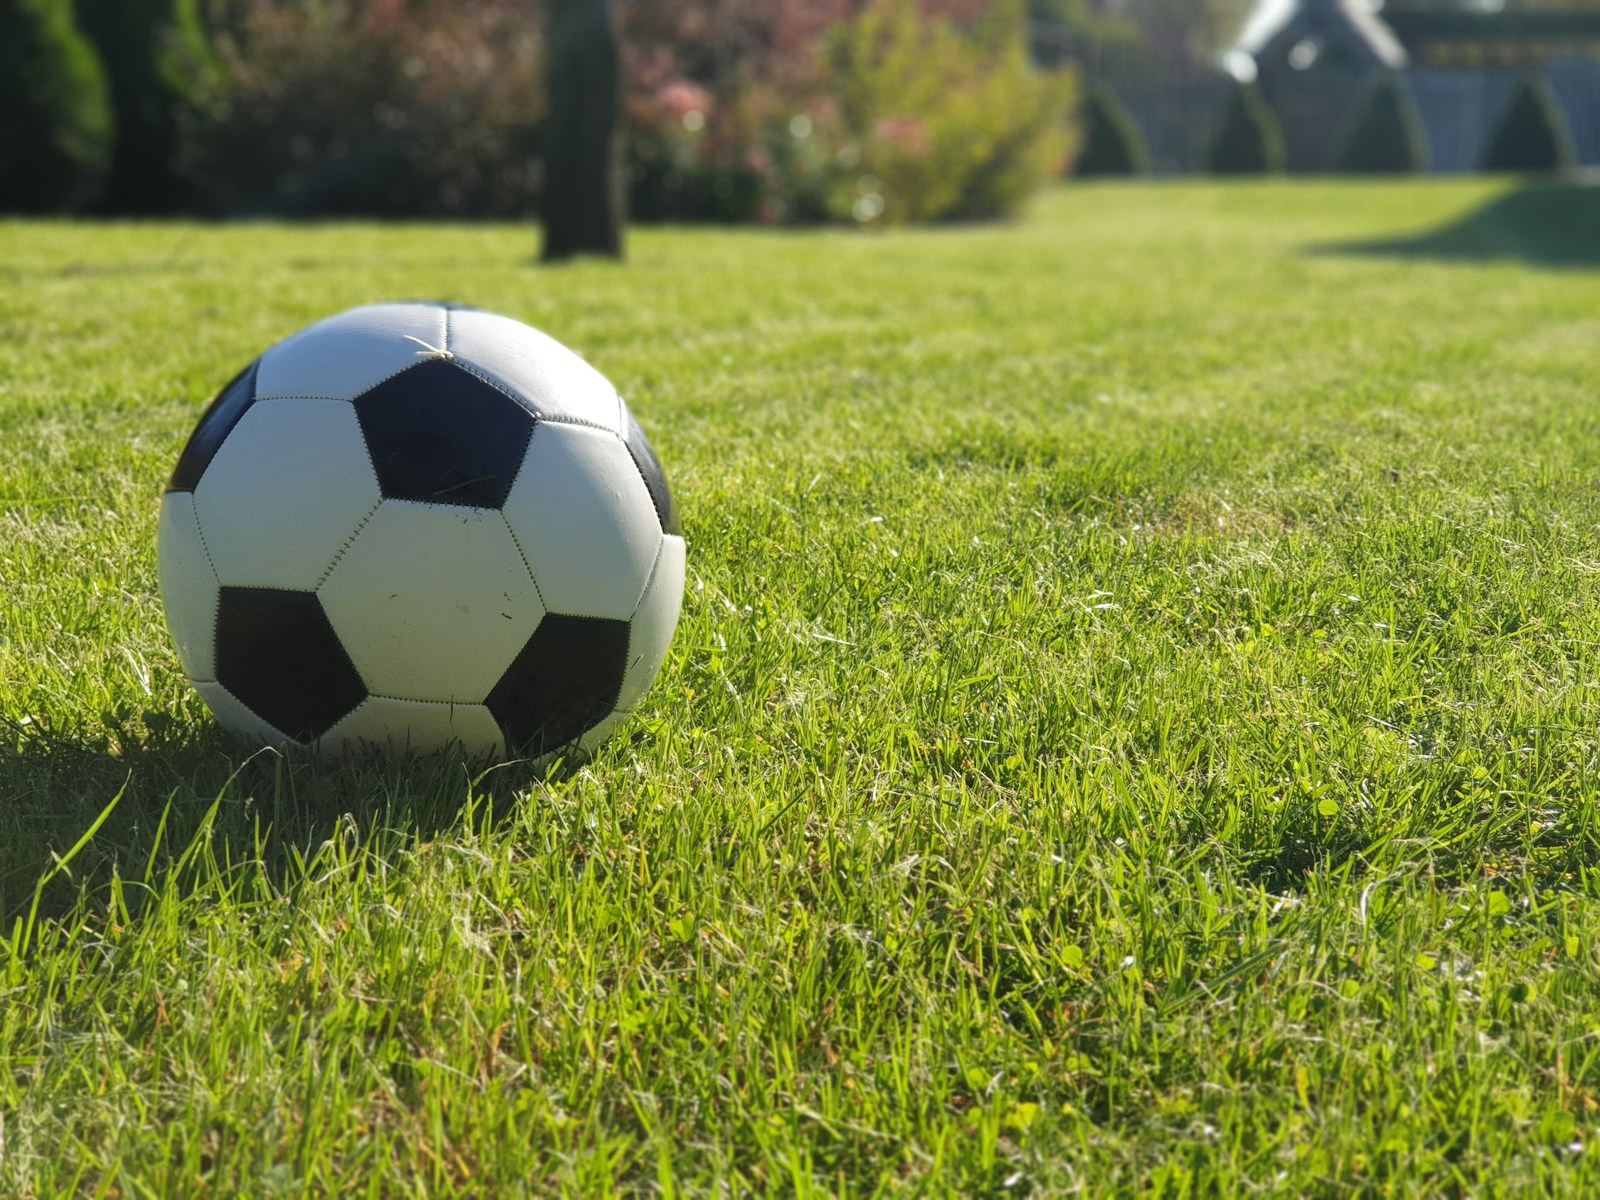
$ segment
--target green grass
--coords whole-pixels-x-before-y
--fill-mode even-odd
[[[639,231],[627,267],[532,268],[533,231],[509,227],[0,224],[0,1196],[497,1195],[612,1192],[810,1194],[1579,1194],[1600,1184],[1600,673],[1600,273],[1313,253],[1443,225],[1489,198],[1492,184],[1083,187],[1050,195],[1025,225],[899,234]],[[684,511],[691,577],[677,642],[643,712],[590,763],[549,775],[390,761],[336,770],[231,750],[179,676],[157,602],[152,528],[163,479],[208,394],[271,339],[357,301],[452,296],[527,319],[580,349],[621,387],[664,458]]]

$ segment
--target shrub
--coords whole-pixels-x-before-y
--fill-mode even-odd
[[[728,0],[713,22],[701,0],[661,0],[624,9],[630,72],[631,213],[639,219],[801,221],[840,219],[874,222],[1004,215],[1055,170],[1063,152],[1069,79],[1033,72],[1026,61],[1022,12],[1014,0],[992,6],[970,0],[875,0],[851,18],[847,0]]]
[[[0,210],[38,212],[79,209],[94,202],[100,193],[110,153],[112,127],[104,77],[89,45],[73,30],[67,0],[0,0],[0,185]]]
[[[1083,146],[1072,172],[1081,178],[1140,175],[1148,170],[1147,153],[1143,136],[1131,114],[1106,90],[1097,87],[1088,93],[1082,110]]]
[[[1215,175],[1247,175],[1281,172],[1285,167],[1285,153],[1282,130],[1277,118],[1256,85],[1236,82],[1230,90],[1219,125],[1207,152],[1207,169]]]
[[[680,78],[642,95],[636,91],[629,108],[630,216],[643,221],[702,221],[735,222],[794,219],[786,198],[796,189],[779,175],[783,142],[779,121],[789,118],[788,108],[763,88],[731,88],[719,99],[709,89]]]
[[[179,110],[188,100],[193,74],[207,59],[195,0],[76,0],[77,23],[97,51],[106,72],[115,119],[115,134],[104,203],[111,211],[142,214],[168,213],[184,206],[189,190],[178,172]]]
[[[528,216],[536,203],[543,92],[539,83],[542,21],[520,0],[327,0],[310,6],[290,0],[234,0],[212,43],[216,71],[197,89],[195,109],[186,117],[183,165],[208,207],[222,213]]]
[[[847,14],[848,0],[722,0],[713,15],[703,0],[654,0],[619,7],[627,66],[631,215],[644,220],[778,221],[816,219],[824,215],[821,199],[829,171],[826,92],[821,47],[829,29]]]
[[[1546,83],[1539,78],[1522,78],[1515,83],[1486,143],[1483,155],[1483,170],[1491,172],[1539,173],[1556,171],[1571,167],[1575,157],[1571,134],[1565,116]]]
[[[1427,156],[1420,119],[1413,99],[1401,80],[1393,75],[1383,75],[1357,100],[1337,147],[1334,159],[1336,171],[1357,174],[1399,174],[1416,172],[1425,169]]]
[[[654,0],[617,7],[626,75],[630,210],[637,219],[749,221],[906,220],[1004,215],[1056,169],[1064,156],[1071,77],[1038,73],[1026,61],[1022,0],[871,0],[853,17],[858,0],[721,0],[714,15],[703,0]],[[209,72],[185,121],[184,165],[213,209],[226,212],[522,215],[537,204],[544,3],[531,0],[209,0],[221,8]]]
[[[842,25],[831,42],[829,83],[837,95],[840,131],[844,140],[834,158],[843,170],[829,192],[828,207],[834,216],[864,223],[1000,217],[1014,213],[1028,195],[1059,170],[1067,148],[1066,114],[1072,97],[1072,77],[1035,72],[1028,64],[1020,5],[996,5],[970,28],[962,29],[951,18],[923,16],[913,0],[881,0]]]

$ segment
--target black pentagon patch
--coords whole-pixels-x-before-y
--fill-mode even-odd
[[[220,596],[216,638],[217,676],[225,688],[259,716],[296,741],[307,743],[321,736],[365,699],[367,690],[314,593],[274,589],[222,587]]]
[[[383,495],[388,498],[483,508],[498,508],[503,504],[523,460],[534,426],[534,415],[515,400],[449,360],[433,359],[408,368],[354,399],[354,403]]]
[[[484,702],[501,727],[509,749],[537,756],[569,743],[600,722],[614,710],[626,669],[629,640],[628,621],[548,614]]]
[[[663,471],[641,428],[630,411],[624,437],[625,445],[643,477],[655,507],[664,533],[681,535],[680,520]]]
[[[228,435],[254,402],[256,377],[260,358],[250,363],[222,389],[205,411],[181,453],[166,490],[170,492],[193,491]]]

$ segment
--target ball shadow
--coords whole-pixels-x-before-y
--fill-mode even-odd
[[[548,770],[520,760],[491,768],[442,757],[379,755],[328,765],[303,754],[242,748],[214,724],[160,731],[124,730],[69,735],[31,729],[0,720],[0,937],[32,909],[37,893],[41,915],[57,915],[116,875],[126,881],[156,878],[200,838],[208,839],[218,862],[257,863],[275,887],[285,885],[321,844],[352,830],[364,847],[388,855],[459,824],[468,811],[476,828],[493,828],[507,819],[519,797],[540,783],[557,784],[580,769],[581,763],[560,763]]]

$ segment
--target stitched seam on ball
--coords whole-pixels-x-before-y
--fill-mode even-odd
[[[277,400],[325,400],[332,405],[349,405],[355,401],[345,395],[321,395],[314,392],[285,392],[279,395],[259,395],[250,402],[251,409],[258,405],[269,405]]]
[[[214,582],[217,588],[216,599],[213,606],[212,631],[210,642],[211,674],[212,678],[204,682],[220,682],[216,677],[218,673],[217,652],[220,617],[220,594],[221,588],[220,575],[206,541],[199,517],[197,504],[191,492],[191,513],[195,530]]]
[[[383,502],[382,498],[375,504],[356,526],[317,581],[312,590],[319,591],[321,586],[325,583],[365,525],[369,522]]]
[[[214,579],[219,589],[221,586],[220,575],[208,546],[199,517],[197,504],[193,504],[191,513],[196,533]]]
[[[588,427],[604,431],[621,438],[619,427],[608,426],[603,423],[585,418],[558,414],[552,416],[536,406],[532,399],[522,395],[503,382],[487,374],[474,364],[459,358],[452,358],[454,364],[526,408],[539,420],[559,424]],[[619,420],[621,415],[619,396]]]
[[[281,741],[276,745],[269,741],[262,745],[256,753],[263,751],[277,752],[281,744],[291,744],[298,747],[304,747],[308,744],[300,742],[278,728],[259,714],[219,680],[207,681],[213,684],[274,736]],[[202,698],[210,705],[209,699],[202,694]],[[243,736],[250,737],[255,735],[245,734]]]
[[[544,599],[537,577],[514,529],[501,509],[500,514],[524,564],[530,579],[533,583],[541,605],[541,609],[547,614],[550,610]]]
[[[357,411],[357,430],[362,441],[366,459],[366,464],[372,473],[371,478],[380,495],[380,505],[382,501],[382,484],[378,477],[376,460],[373,455],[371,447],[364,424],[361,420],[359,411]]]
[[[540,419],[551,424],[590,428],[608,433],[622,441],[624,436],[616,429],[595,421],[584,418],[564,415],[546,415],[541,414]]]
[[[450,309],[445,306],[441,306],[441,310],[443,315],[443,332],[441,348],[450,354],[450,338],[451,334],[450,323]]]
[[[268,591],[294,595],[304,595],[309,594],[307,589],[296,587],[262,584],[236,584],[222,586],[229,590]]]
[[[617,694],[613,700],[612,709],[613,713],[620,711],[623,697],[623,689],[626,684],[629,672],[638,661],[642,661],[643,653],[635,656],[633,652],[636,632],[633,617],[627,622],[628,636],[628,646],[625,658],[625,665],[621,680],[619,682]],[[640,697],[634,697],[635,702]]]
[[[450,700],[421,700],[411,697],[398,696],[386,693],[369,691],[368,698],[382,699],[388,701],[436,707],[441,706],[449,708],[453,714],[456,709],[479,708],[487,710],[485,704]]]
[[[620,710],[622,698],[622,687],[626,685],[628,673],[637,661],[642,661],[644,656],[642,650],[636,661],[632,654],[639,616],[651,594],[652,585],[656,582],[665,556],[665,537],[658,546],[657,555],[635,608],[627,623],[629,642],[628,648],[629,654],[617,698],[618,709]],[[645,680],[637,695],[632,698],[631,704],[637,704],[648,690],[654,678]]]
[[[505,395],[538,419],[545,419],[543,414],[534,404],[531,398],[521,395],[506,384],[490,376],[473,364],[454,356],[451,361],[455,365],[491,387]]]

